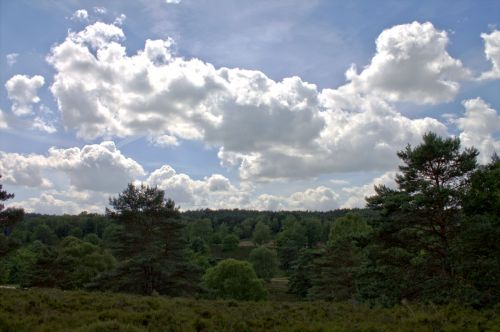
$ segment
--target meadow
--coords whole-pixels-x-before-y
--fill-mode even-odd
[[[222,300],[204,300],[155,296],[144,296],[124,294],[75,291],[65,291],[54,289],[0,289],[0,331],[184,331],[500,331],[500,306],[479,311],[454,304],[450,304],[442,306],[409,304],[390,308],[370,308],[364,305],[351,303],[338,303],[317,301],[311,302],[299,302],[267,301],[261,302]]]

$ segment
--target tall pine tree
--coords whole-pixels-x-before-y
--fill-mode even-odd
[[[110,199],[111,209],[107,209],[107,215],[118,223],[120,227],[115,233],[113,244],[114,253],[120,262],[116,270],[100,278],[97,282],[101,288],[110,288],[115,290],[145,294],[151,294],[155,291],[161,294],[178,295],[191,292],[197,288],[196,283],[198,272],[190,263],[186,255],[187,243],[183,237],[182,230],[184,226],[179,220],[179,212],[173,201],[165,198],[165,194],[163,190],[142,185],[137,187],[130,183],[127,188],[115,198]]]
[[[477,167],[476,158],[479,152],[473,148],[461,149],[459,138],[442,138],[433,133],[428,133],[423,136],[423,142],[414,148],[409,145],[397,154],[404,164],[398,167],[401,173],[396,176],[397,189],[393,190],[385,186],[375,186],[376,195],[367,198],[368,206],[382,211],[382,217],[376,227],[376,238],[382,249],[377,253],[377,267],[380,272],[382,264],[385,271],[393,271],[382,277],[387,281],[387,288],[394,288],[394,283],[403,284],[401,298],[426,298],[438,301],[448,301],[455,277],[455,270],[451,259],[450,244],[457,234],[459,227],[463,220],[463,196],[470,185],[470,179]],[[397,280],[389,280],[392,276],[397,276]]]

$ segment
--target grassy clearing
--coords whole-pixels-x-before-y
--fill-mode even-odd
[[[38,289],[22,290],[0,289],[0,331],[7,331],[208,331],[354,331],[500,331],[500,321],[498,312],[500,308],[478,311],[453,305],[439,307],[429,306],[396,307],[389,309],[371,309],[365,306],[342,303],[312,302],[253,302],[219,301],[138,296],[122,294],[75,292],[68,292],[51,289]]]

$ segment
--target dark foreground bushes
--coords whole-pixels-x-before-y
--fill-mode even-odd
[[[479,311],[453,304],[442,306],[424,306],[416,305],[398,306],[391,308],[369,308],[363,305],[355,305],[350,303],[312,302],[259,302],[215,301],[116,294],[63,291],[51,289],[34,289],[28,290],[0,289],[0,331],[195,331],[354,331],[500,331],[499,306],[490,309]]]

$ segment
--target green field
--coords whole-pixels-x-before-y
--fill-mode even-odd
[[[0,331],[202,331],[500,331],[500,319],[498,314],[500,307],[479,311],[454,305],[440,306],[400,306],[389,309],[368,307],[349,303],[309,302],[259,302],[215,301],[173,298],[137,296],[133,295],[40,289],[21,290],[17,289],[0,289]]]

